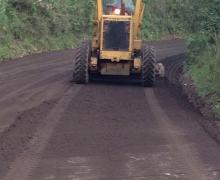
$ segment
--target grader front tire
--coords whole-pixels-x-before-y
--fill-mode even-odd
[[[142,81],[142,85],[145,87],[153,87],[155,82],[155,72],[156,58],[156,54],[154,48],[150,46],[144,45],[142,49],[142,71],[141,75]]]
[[[81,47],[78,49],[77,50],[75,58],[73,74],[73,81],[77,84],[84,84],[88,83],[89,79],[89,77],[88,64],[91,52],[90,43],[83,43]]]

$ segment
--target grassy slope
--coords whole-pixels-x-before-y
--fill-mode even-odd
[[[210,104],[212,104],[214,109],[220,114],[220,78],[219,80],[220,74],[220,49],[219,45],[215,47],[210,47],[200,54],[197,58],[199,61],[189,67],[189,72],[191,75],[193,79],[195,84],[198,88],[200,95],[206,99],[207,99]]]
[[[188,74],[192,76],[195,84],[198,88],[200,95],[209,101],[213,106],[214,110],[220,114],[220,39],[220,0],[215,0],[211,1],[207,0],[200,0],[196,1],[192,0],[165,0],[167,1],[159,0],[145,0],[146,7],[145,17],[143,27],[143,33],[145,38],[155,39],[159,39],[170,34],[174,34],[182,37],[186,39],[188,43],[188,56],[186,68]]]
[[[65,0],[61,1],[57,0],[46,0],[42,1],[36,0],[0,0],[0,59],[12,58],[25,55],[25,54],[45,51],[62,49],[73,48],[81,39],[86,37],[89,32],[91,22],[89,14],[92,16],[91,10],[94,5],[93,1]]]

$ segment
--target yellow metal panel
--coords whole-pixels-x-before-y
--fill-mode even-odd
[[[100,24],[103,14],[103,7],[102,0],[96,0],[96,18],[94,22],[94,31],[92,45],[93,48],[99,48],[100,40]]]
[[[104,21],[121,21],[125,22],[126,21],[130,22],[130,32],[129,47],[129,49],[130,53],[133,49],[133,29],[132,16],[127,16],[111,15],[103,15],[102,21],[101,24],[101,30],[100,43],[101,41],[100,48],[102,52],[103,48],[103,27]]]
[[[143,16],[144,16],[145,4],[143,2],[142,5],[140,17],[140,23],[139,21],[140,25],[142,24]],[[140,32],[140,29],[139,30]]]
[[[137,50],[140,50],[142,45],[142,41],[140,40],[134,40],[134,43],[133,48]]]
[[[104,63],[102,64],[101,65],[101,74],[104,75],[118,75],[129,76],[130,74],[130,64],[128,63]]]
[[[100,50],[104,49],[103,48],[103,36],[104,28],[103,30],[104,21],[102,17],[100,32],[101,30],[100,34],[101,32],[100,37]]]
[[[97,38],[95,37],[94,36],[92,43],[92,47],[94,48],[98,48],[99,46],[99,42]]]
[[[103,7],[102,0],[98,0],[96,1],[97,5],[96,7],[97,9],[97,20],[100,21],[103,14]]]
[[[123,51],[101,51],[100,58],[103,59],[109,59],[113,61],[117,61],[115,62],[122,60],[131,60],[131,54],[132,54],[131,52]]]
[[[136,0],[136,5],[135,10],[134,21],[133,19],[134,23],[134,38],[137,39],[138,39],[139,34],[140,30],[140,26],[142,21],[144,10],[145,7],[142,1],[143,0]]]
[[[118,15],[103,15],[103,19],[105,20],[116,21],[131,21],[132,20],[132,16],[126,16],[122,15],[124,16]]]
[[[133,16],[125,15],[104,15],[103,12],[103,7],[102,0],[96,0],[97,5],[96,20],[94,24],[94,32],[92,46],[94,48],[100,48],[100,58],[103,59],[109,59],[113,61],[126,60],[131,60],[132,58],[132,53],[134,49],[138,50],[141,49],[141,43],[142,45],[140,38],[140,27],[143,17],[144,10],[145,6],[144,5],[143,0],[136,0],[136,3],[135,12]],[[103,24],[105,20],[114,21],[130,21],[131,23],[130,40],[130,44],[128,52],[120,51],[107,51],[103,50]]]

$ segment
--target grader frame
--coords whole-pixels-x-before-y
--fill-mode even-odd
[[[96,0],[96,15],[94,23],[94,31],[93,38],[91,43],[83,43],[82,47],[78,50],[75,62],[74,75],[73,75],[75,83],[87,83],[90,78],[95,75],[110,76],[110,75],[119,76],[125,76],[134,77],[140,80],[144,86],[153,86],[155,78],[155,53],[154,48],[143,43],[141,39],[141,27],[145,6],[142,0],[136,0],[135,7],[133,12],[126,12],[126,4],[121,0],[121,7],[110,7],[113,11],[104,12],[102,0]]]

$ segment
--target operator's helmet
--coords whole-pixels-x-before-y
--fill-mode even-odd
[[[133,14],[134,12],[134,5],[133,0],[123,0],[123,1],[125,4],[126,12],[130,13],[128,14]],[[114,6],[112,7],[121,8],[121,0],[114,0],[116,1],[112,4]]]

